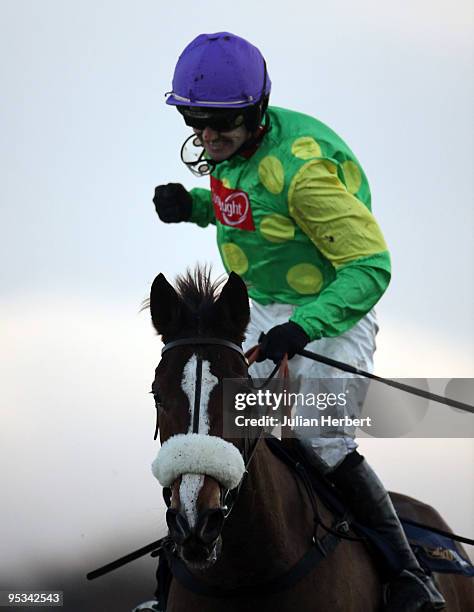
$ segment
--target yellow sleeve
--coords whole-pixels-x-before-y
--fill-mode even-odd
[[[376,220],[366,206],[348,191],[337,175],[336,165],[326,160],[313,160],[304,165],[294,177],[289,190],[289,213],[320,251],[336,268],[336,278],[310,303],[297,307],[290,320],[300,325],[311,339],[337,336],[347,331],[361,319],[378,301],[389,284],[391,271],[390,258],[385,241]]]
[[[305,164],[295,175],[290,185],[288,197],[289,213],[325,257],[337,268],[352,261],[370,256],[388,250],[381,231],[373,215],[364,204],[348,191],[338,176],[336,165],[327,160],[312,160]]]

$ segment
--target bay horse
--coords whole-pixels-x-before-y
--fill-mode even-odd
[[[231,273],[225,285],[212,283],[208,271],[199,268],[177,280],[176,291],[161,273],[153,282],[149,303],[153,325],[165,344],[161,361],[156,369],[153,387],[157,402],[161,448],[153,465],[154,474],[170,492],[167,520],[176,555],[191,574],[210,594],[198,594],[175,578],[171,581],[167,612],[374,612],[382,609],[382,585],[375,558],[362,542],[342,539],[330,554],[324,555],[320,563],[289,588],[259,593],[259,585],[273,584],[300,561],[314,543],[314,513],[305,488],[292,470],[271,452],[263,440],[258,440],[249,465],[245,465],[245,441],[223,439],[222,381],[227,378],[248,380],[248,366],[241,349],[250,314],[246,285],[237,274]],[[447,612],[467,612],[474,599],[472,581],[462,575],[437,575],[438,583],[448,603]],[[432,508],[404,496],[393,494],[395,505],[402,506],[405,517],[446,529],[447,525]],[[333,515],[320,503],[321,520],[326,525],[332,525]],[[232,512],[227,517],[225,508],[228,490],[235,494]],[[224,598],[218,595],[222,590],[228,594]]]

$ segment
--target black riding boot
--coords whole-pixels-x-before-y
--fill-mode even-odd
[[[403,571],[388,583],[385,593],[386,612],[415,612],[444,609],[446,603],[431,577],[425,573],[419,564],[408,542],[389,495],[378,477],[361,455],[355,451],[346,457],[342,464],[328,476],[336,485],[346,499],[350,510],[357,520],[382,534],[402,562]]]

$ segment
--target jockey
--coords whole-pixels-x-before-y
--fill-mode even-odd
[[[291,375],[301,381],[342,376],[335,369],[294,354],[305,348],[369,371],[373,369],[377,325],[373,308],[387,288],[390,278],[390,259],[385,240],[371,210],[371,196],[367,178],[354,153],[336,133],[316,119],[294,111],[268,106],[271,82],[263,56],[254,45],[230,33],[201,34],[186,47],[179,58],[166,104],[175,106],[193,133],[182,147],[182,159],[195,175],[210,174],[210,189],[196,188],[187,191],[183,185],[174,183],[157,186],[153,200],[160,220],[165,223],[190,222],[203,227],[212,224],[216,226],[218,247],[226,270],[238,273],[245,280],[252,303],[251,318],[246,340],[247,348],[258,343],[263,331],[260,359],[251,373],[263,379],[286,353],[291,360]],[[354,428],[346,426],[333,437],[315,436],[301,440],[311,463],[332,479],[343,495],[356,519],[380,532],[396,553],[403,571],[391,577],[386,593],[386,609],[392,611],[439,610],[446,604],[431,578],[421,569],[407,541],[387,491],[364,457],[357,452]],[[356,393],[359,411],[367,388],[361,383]],[[349,376],[344,375],[345,385],[352,383]]]

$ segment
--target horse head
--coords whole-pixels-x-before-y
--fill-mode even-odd
[[[223,378],[243,378],[247,376],[247,364],[241,348],[250,314],[246,285],[234,272],[219,292],[220,284],[211,283],[208,272],[198,268],[194,274],[189,273],[177,280],[177,291],[173,288],[162,274],[157,276],[151,288],[150,308],[153,325],[162,338],[164,345],[161,361],[156,369],[153,390],[157,403],[161,448],[152,466],[153,472],[162,486],[168,488],[168,500],[167,523],[179,555],[191,568],[202,569],[211,566],[218,558],[221,548],[221,534],[225,517],[225,498],[228,492],[237,488],[245,471],[241,449],[223,437]]]

